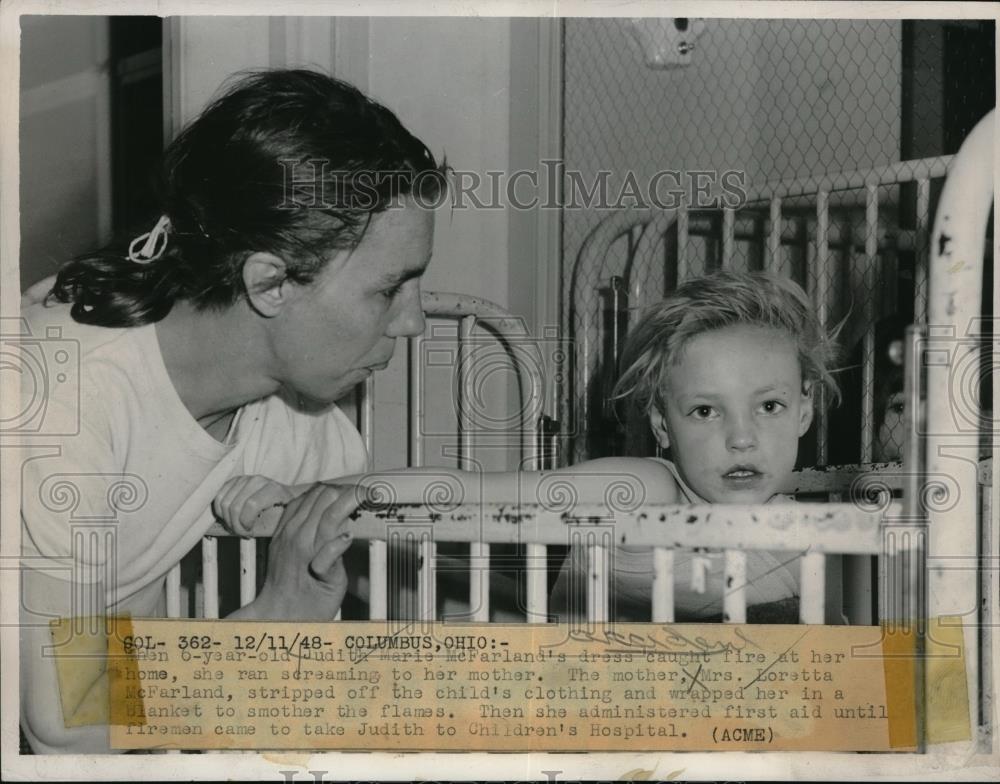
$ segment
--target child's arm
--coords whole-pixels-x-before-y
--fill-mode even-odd
[[[453,485],[460,490],[462,503],[546,503],[546,483],[559,481],[573,486],[577,504],[605,504],[613,491],[630,489],[636,492],[637,503],[668,504],[677,502],[678,494],[674,477],[664,465],[656,461],[642,458],[607,457],[548,471],[472,472],[440,467],[403,468],[349,476],[336,479],[336,484],[364,486],[373,493],[375,503],[386,501],[378,495],[389,494],[393,503],[421,503],[427,500],[424,493],[442,479],[450,479]]]
[[[601,504],[617,498],[629,498],[628,505],[677,503],[678,497],[676,483],[670,471],[658,461],[642,458],[608,457],[549,471],[473,472],[443,467],[402,468],[340,477],[324,483],[347,487],[366,487],[367,498],[376,503],[422,503],[428,500],[428,493],[432,488],[450,487],[452,503],[548,503],[547,483],[567,483],[572,487],[576,504]],[[279,515],[279,510],[270,508],[283,506],[313,485],[287,486],[262,477],[239,477],[226,484],[213,505],[216,511],[235,533],[266,535]],[[559,502],[566,500],[560,494]]]
[[[581,503],[601,503],[606,501],[609,491],[627,486],[633,487],[642,494],[637,497],[636,506],[643,504],[673,504],[680,500],[675,478],[663,463],[647,458],[623,457],[605,457],[558,469],[547,473],[581,477],[578,486],[582,491]]]

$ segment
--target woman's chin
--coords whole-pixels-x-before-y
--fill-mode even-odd
[[[333,387],[320,390],[311,389],[307,390],[297,389],[293,393],[301,410],[308,411],[313,411],[325,409],[345,398],[353,390],[353,385]]]

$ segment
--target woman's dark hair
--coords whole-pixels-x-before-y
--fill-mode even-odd
[[[178,135],[165,151],[158,186],[161,211],[170,221],[164,253],[145,264],[132,261],[123,242],[71,261],[60,270],[50,296],[61,302],[72,302],[72,317],[79,322],[111,327],[132,326],[155,322],[166,316],[175,302],[184,299],[200,309],[228,307],[244,296],[242,264],[253,251],[271,252],[285,260],[287,279],[299,284],[311,281],[322,268],[331,249],[354,248],[361,240],[372,218],[410,195],[431,207],[445,190],[444,166],[438,166],[428,148],[402,125],[392,112],[342,81],[309,70],[268,70],[246,74]]]

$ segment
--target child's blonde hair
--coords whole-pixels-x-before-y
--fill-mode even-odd
[[[614,399],[629,398],[643,414],[648,415],[654,407],[664,412],[663,388],[669,371],[690,339],[702,333],[734,325],[745,325],[774,328],[788,333],[796,342],[803,382],[826,387],[834,401],[839,401],[840,392],[829,368],[836,356],[835,334],[827,334],[816,317],[814,307],[801,287],[790,279],[765,272],[742,273],[724,270],[687,281],[663,301],[649,308],[632,330],[624,347],[621,362],[622,372],[613,392]]]

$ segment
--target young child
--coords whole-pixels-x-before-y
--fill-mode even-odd
[[[837,390],[829,368],[834,352],[834,342],[822,331],[808,297],[794,281],[767,273],[721,272],[686,282],[668,298],[648,310],[629,335],[622,356],[622,373],[615,391],[616,398],[628,401],[648,420],[656,440],[670,458],[656,461],[664,468],[664,482],[677,503],[761,504],[792,501],[782,494],[796,462],[798,441],[811,425],[817,388],[822,383],[836,396]],[[799,587],[799,561],[796,553],[748,552],[746,588],[749,620],[757,622],[794,620]],[[724,588],[722,552],[696,552],[675,555],[675,616],[679,621],[721,617]],[[618,620],[648,621],[653,558],[649,549],[618,546],[615,551],[612,591],[613,613]],[[574,551],[563,570],[553,595],[553,606],[564,604],[568,583],[586,573],[581,553]],[[599,461],[610,468],[624,463],[613,458]]]
[[[608,486],[623,476],[642,484],[646,503],[759,504],[792,501],[782,494],[796,462],[798,440],[810,427],[818,385],[838,393],[829,369],[835,346],[821,328],[806,294],[792,281],[769,274],[722,271],[687,283],[644,315],[627,340],[616,397],[634,404],[648,421],[658,443],[670,458],[604,458],[559,470],[578,488],[578,502],[601,503]],[[799,591],[799,559],[796,553],[749,552],[747,562],[748,619],[758,622],[796,620],[795,606]],[[675,555],[675,616],[678,621],[721,618],[723,590],[723,553],[698,552]],[[617,546],[614,553],[612,587],[613,620],[649,621],[653,555],[649,549]],[[465,474],[435,467],[435,475],[447,470],[464,482],[467,503],[529,497],[546,474]],[[585,551],[573,548],[552,593],[551,611],[572,618],[585,604],[581,596],[587,573]],[[245,504],[246,492],[232,492],[216,508],[235,527],[252,527],[254,516],[283,491],[262,484]],[[397,499],[419,501],[419,472],[400,473]],[[365,481],[357,477],[340,481]]]

